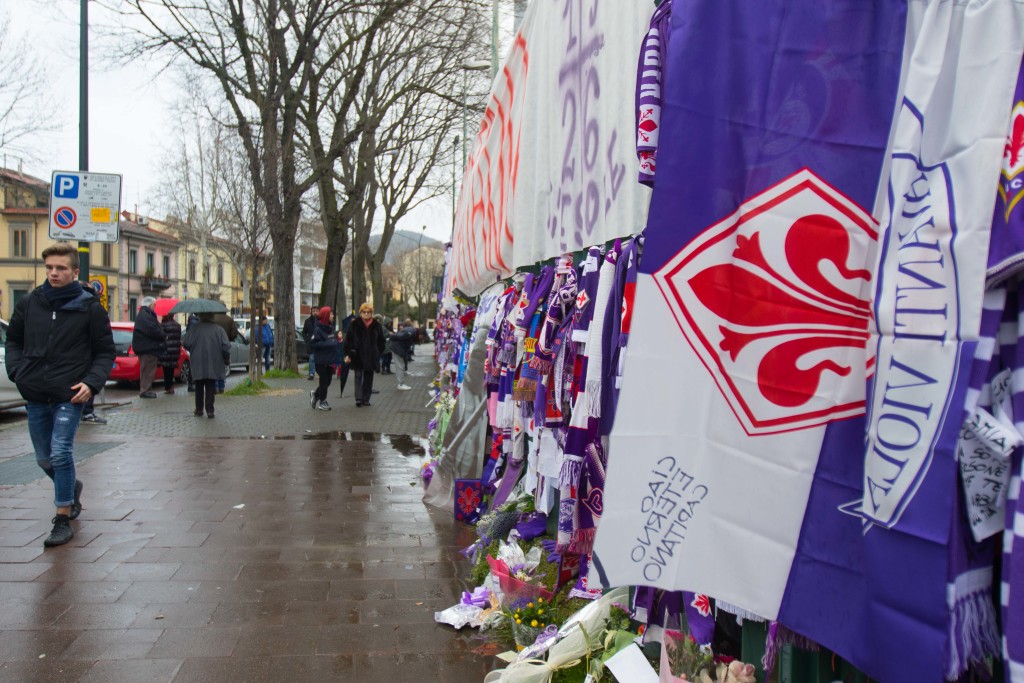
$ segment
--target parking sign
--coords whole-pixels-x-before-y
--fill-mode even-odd
[[[53,239],[95,242],[116,242],[118,238],[118,222],[120,213],[121,175],[78,171],[54,171],[52,177],[49,205],[49,236]]]

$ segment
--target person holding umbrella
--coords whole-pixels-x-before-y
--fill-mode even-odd
[[[184,313],[190,315],[183,344],[190,352],[191,381],[196,393],[196,415],[201,416],[205,405],[209,417],[213,418],[213,396],[217,391],[217,382],[223,380],[230,355],[230,342],[224,326],[217,324],[215,314],[227,314],[227,308],[222,302],[203,298],[195,298],[181,301],[170,310],[170,314]],[[220,344],[219,336],[207,328],[200,337],[197,331],[204,322],[220,330],[224,338],[223,354],[218,357],[212,350]],[[188,342],[190,338],[198,345],[197,339],[207,339],[202,344],[204,348],[198,361]],[[198,380],[209,380],[209,384],[204,385],[204,390],[200,391]],[[216,369],[217,358],[221,359],[219,366],[219,374],[209,374]],[[191,315],[199,315],[198,322],[193,323]],[[199,363],[203,364],[201,375],[197,372]],[[228,316],[224,315],[220,317],[230,320]]]
[[[190,351],[192,377],[195,388],[195,416],[202,416],[204,408],[209,419],[213,419],[215,415],[216,382],[223,378],[230,351],[230,343],[224,329],[213,321],[213,313],[199,313],[199,322],[186,332],[182,345]]]

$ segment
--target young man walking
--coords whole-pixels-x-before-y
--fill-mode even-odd
[[[309,316],[304,322],[302,329],[302,336],[305,343],[308,356],[308,380],[313,380],[315,372],[315,360],[313,348],[311,348],[312,336],[316,328],[316,324],[319,317],[319,307],[312,307]]]
[[[75,535],[69,521],[80,515],[83,484],[77,480],[73,455],[74,440],[84,406],[104,385],[112,369],[116,354],[109,319],[97,296],[78,282],[79,264],[77,248],[63,241],[42,251],[47,281],[17,303],[9,326],[6,347],[6,371],[27,403],[29,430],[38,465],[54,483],[56,512],[51,533],[43,542],[48,547],[66,544]]]

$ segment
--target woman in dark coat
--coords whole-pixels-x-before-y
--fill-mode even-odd
[[[373,307],[368,303],[363,303],[359,310],[359,319],[351,323],[345,336],[345,361],[355,372],[355,398],[357,407],[370,405],[374,375],[384,348],[385,340],[383,329],[380,323],[373,319]]]
[[[188,329],[182,343],[190,352],[190,364],[195,387],[195,416],[202,416],[204,407],[209,418],[214,418],[214,406],[217,380],[223,379],[229,358],[230,346],[227,334],[223,328],[214,322],[212,314],[202,313],[199,317],[199,323]]]
[[[169,394],[174,394],[174,374],[177,367],[180,354],[182,330],[180,324],[176,322],[173,315],[164,315],[161,325],[166,335],[165,347],[158,360],[163,372],[164,393]]]
[[[333,373],[332,361],[337,356],[337,342],[332,321],[333,317],[330,306],[323,306],[320,311],[311,335],[309,348],[315,361],[315,369],[319,379],[319,386],[310,392],[310,402],[312,408],[325,411],[331,409],[326,400]]]

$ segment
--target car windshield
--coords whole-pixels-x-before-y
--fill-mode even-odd
[[[131,330],[113,329],[112,331],[116,352],[120,355],[126,354],[131,344],[133,334]]]

